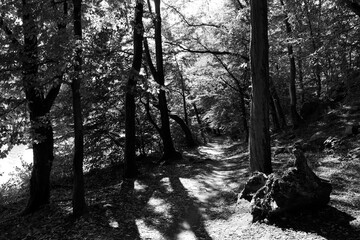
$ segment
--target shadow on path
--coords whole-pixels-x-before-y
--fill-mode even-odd
[[[292,215],[281,219],[277,219],[270,222],[276,226],[281,228],[290,229],[311,233],[315,233],[326,238],[327,239],[331,240],[348,239],[346,240],[355,239],[359,239],[360,233],[359,227],[355,227],[350,225],[350,221],[355,220],[352,216],[335,208],[331,206],[327,206],[323,208],[316,211],[303,211],[296,213],[292,213]]]

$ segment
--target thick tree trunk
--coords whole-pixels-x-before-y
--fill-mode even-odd
[[[175,122],[179,124],[185,135],[186,140],[188,148],[189,147],[193,147],[197,146],[197,144],[194,139],[190,129],[183,119],[182,119],[178,116],[174,114],[169,114],[169,117],[175,121]]]
[[[250,52],[251,62],[252,98],[250,116],[250,133],[249,140],[250,162],[250,167],[251,171],[259,171],[268,174],[272,172],[270,143],[269,124],[269,81],[268,32],[268,28],[267,11],[268,13],[267,1],[250,0],[251,30],[251,48]]]
[[[134,53],[132,65],[127,84],[125,104],[126,111],[125,120],[125,161],[124,176],[130,178],[137,176],[137,169],[135,161],[136,141],[136,125],[135,120],[136,108],[135,99],[136,83],[141,68],[142,58],[142,51],[143,31],[144,31],[142,22],[143,12],[143,1],[136,1],[135,14],[135,20],[133,30],[133,35]]]
[[[30,182],[30,196],[27,205],[21,214],[28,214],[37,210],[42,206],[49,203],[50,195],[50,177],[51,169],[54,157],[53,152],[53,131],[49,113],[54,101],[60,90],[60,84],[57,84],[50,89],[45,99],[43,89],[38,82],[38,51],[37,28],[35,22],[34,5],[24,0],[23,2],[23,17],[22,15],[24,41],[23,50],[21,54],[23,73],[23,84],[30,115],[33,156],[33,167]],[[17,42],[19,46],[21,44]]]
[[[73,198],[72,202],[73,208],[73,216],[77,218],[83,215],[87,212],[87,208],[85,200],[84,178],[83,173],[84,145],[83,123],[82,114],[81,97],[80,88],[81,84],[82,58],[82,49],[80,43],[75,48],[74,76],[71,83],[73,103],[74,130],[75,136],[75,140],[73,164],[74,181],[73,190]],[[82,41],[81,9],[82,0],[73,0],[74,10],[73,8],[74,32],[75,40]]]

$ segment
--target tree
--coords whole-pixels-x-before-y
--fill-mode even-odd
[[[136,110],[135,97],[136,83],[141,68],[143,47],[142,48],[143,36],[144,31],[142,22],[143,12],[143,0],[137,0],[135,8],[135,17],[133,29],[134,53],[132,65],[128,79],[126,91],[126,95],[125,106],[126,110],[125,117],[125,153],[124,157],[125,161],[125,170],[124,168],[125,177],[134,177],[137,173],[137,169],[135,163],[135,145],[136,139],[135,116]]]
[[[252,99],[250,113],[250,136],[249,140],[250,162],[250,167],[251,171],[259,171],[268,174],[272,172],[269,126],[269,66],[268,53],[269,49],[268,40],[268,28],[267,11],[268,13],[267,1],[263,1],[251,0],[250,4],[251,26],[251,45],[250,50],[252,90]]]
[[[161,118],[161,122],[160,135],[162,139],[163,145],[163,155],[162,159],[168,162],[180,157],[180,153],[176,151],[173,142],[170,129],[169,113],[166,96],[165,85],[164,67],[163,58],[162,42],[161,27],[161,21],[160,0],[154,0],[155,6],[155,17],[154,21],[155,31],[155,39],[156,69],[152,62],[148,45],[145,38],[144,44],[147,58],[147,62],[154,79],[159,85],[158,101],[158,105],[160,112]],[[151,8],[150,2],[148,7]]]
[[[290,107],[290,114],[294,130],[300,126],[301,118],[298,113],[297,111],[297,107],[296,86],[296,67],[294,54],[293,47],[291,43],[288,43],[287,46],[288,53],[290,64],[290,78],[289,85]],[[288,36],[288,37],[292,37],[292,32],[291,25],[288,19],[288,15],[283,19],[286,28],[286,32]],[[281,5],[283,6],[285,5],[283,1],[284,0],[280,0]]]
[[[72,93],[73,109],[74,127],[74,132],[75,136],[74,143],[73,172],[74,173],[73,198],[72,202],[73,208],[73,215],[76,219],[81,216],[87,212],[87,208],[85,200],[84,178],[83,173],[84,145],[83,122],[82,116],[81,95],[80,91],[82,76],[82,49],[81,45],[82,41],[82,24],[81,22],[82,18],[81,14],[82,4],[82,0],[73,0],[73,14],[74,30],[75,44],[74,71],[74,75],[72,79],[71,85]]]
[[[54,155],[53,151],[54,147],[53,130],[50,115],[50,110],[59,92],[61,84],[62,72],[55,69],[53,76],[46,75],[44,83],[42,78],[41,80],[39,67],[41,64],[47,68],[51,68],[51,64],[47,65],[39,61],[47,56],[40,55],[39,44],[39,34],[40,30],[36,20],[39,16],[39,3],[28,0],[24,0],[21,5],[22,33],[24,40],[22,44],[17,40],[16,36],[13,32],[5,23],[3,18],[0,19],[0,26],[8,37],[10,41],[17,50],[21,64],[22,76],[22,83],[28,107],[30,118],[30,129],[33,152],[33,167],[30,182],[30,196],[26,206],[21,214],[28,214],[37,210],[42,206],[50,202],[50,176]],[[63,15],[58,23],[58,34],[63,35],[66,26],[67,4],[65,0],[63,4]],[[61,65],[61,59],[53,60],[56,65]],[[46,91],[49,82],[52,82],[47,92]]]

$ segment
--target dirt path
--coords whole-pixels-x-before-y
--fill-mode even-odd
[[[247,147],[240,144],[229,144],[221,138],[217,138],[205,146],[183,153],[184,159],[176,164],[142,169],[143,176],[136,180],[123,180],[111,168],[106,172],[87,176],[87,198],[89,205],[89,215],[75,222],[67,220],[71,211],[71,197],[71,189],[65,188],[54,189],[51,204],[35,214],[23,217],[13,214],[24,205],[25,201],[7,207],[3,213],[8,216],[0,223],[0,229],[8,229],[0,232],[0,239],[52,239],[71,240],[75,239],[108,240],[193,240],[197,239],[216,240],[301,239],[329,239],[333,240],[344,239],[360,239],[360,212],[356,199],[351,200],[358,188],[357,182],[359,166],[356,161],[351,161],[352,165],[336,166],[328,166],[329,160],[316,157],[320,170],[328,169],[319,173],[328,174],[342,170],[337,176],[337,180],[341,176],[351,180],[350,184],[340,181],[335,185],[330,206],[315,212],[302,212],[289,218],[284,218],[275,224],[253,223],[249,208],[249,203],[244,200],[237,203],[237,195],[249,176]],[[283,165],[290,155],[273,158],[279,165]],[[359,226],[355,227],[349,225],[349,219]]]
[[[300,225],[296,222],[282,227],[260,223],[253,224],[251,215],[249,211],[249,203],[245,201],[236,204],[238,192],[248,177],[248,155],[245,147],[230,145],[226,144],[223,139],[217,138],[207,145],[200,147],[195,151],[184,153],[185,159],[189,160],[177,165],[164,167],[162,174],[157,181],[159,187],[152,192],[143,213],[144,218],[136,221],[141,239],[173,239],[181,240],[204,239],[216,239],[220,240],[229,239],[358,239],[358,235],[351,229],[341,226],[336,226],[337,222],[327,221],[327,214],[338,214],[337,210],[332,209],[324,211],[324,222],[315,224],[305,218],[299,216]],[[231,156],[228,153],[231,148],[233,153],[235,148],[239,148],[239,153]],[[333,234],[327,232],[331,226],[336,228],[333,237],[328,237]],[[315,222],[321,220],[320,216],[315,216]],[[136,186],[137,191],[141,190],[141,184]],[[288,219],[284,219],[284,223],[288,223]],[[309,222],[304,224],[300,221]]]

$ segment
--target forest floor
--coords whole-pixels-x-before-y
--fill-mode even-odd
[[[328,137],[338,137],[342,139],[337,148],[314,151],[305,153],[310,165],[319,176],[330,180],[334,187],[328,207],[314,211],[302,211],[280,219],[276,222],[263,222],[253,223],[248,201],[236,199],[249,176],[247,147],[244,143],[230,141],[223,137],[215,137],[206,145],[183,152],[183,159],[175,164],[169,165],[158,165],[146,164],[141,168],[142,176],[135,180],[121,181],[120,170],[106,169],[92,172],[86,175],[86,194],[90,213],[75,222],[71,218],[71,181],[65,180],[54,184],[52,192],[51,203],[33,215],[21,216],[17,214],[27,202],[25,196],[5,205],[0,205],[0,239],[62,239],[120,240],[147,239],[152,240],[169,239],[190,240],[195,239],[216,240],[235,239],[360,239],[360,135],[343,137],[344,126],[353,121],[357,121],[360,117],[354,112],[348,114],[343,109],[330,122],[326,118],[300,130],[272,136],[274,157],[272,158],[274,169],[281,171],[295,158],[286,149],[296,141],[301,140],[307,141],[315,132],[324,131]],[[279,148],[285,149],[275,155]]]

